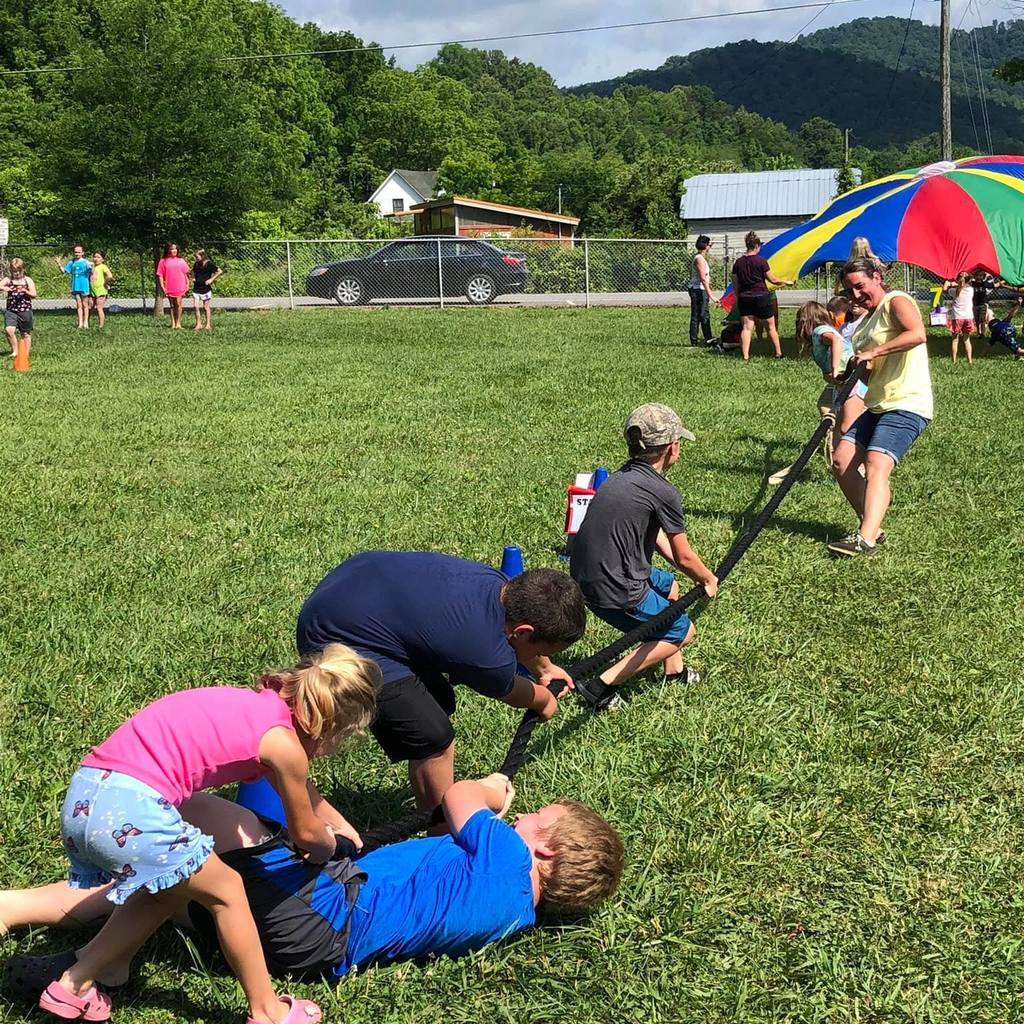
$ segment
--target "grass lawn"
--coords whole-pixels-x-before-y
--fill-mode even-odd
[[[602,809],[623,832],[630,859],[621,895],[589,919],[561,919],[468,959],[365,971],[336,988],[305,987],[332,1022],[614,1022],[819,1021],[1009,1022],[1020,1019],[1024,930],[1024,690],[1020,666],[1024,505],[1024,370],[1005,355],[950,367],[945,338],[932,342],[937,418],[897,472],[885,554],[871,561],[831,561],[823,543],[856,525],[818,457],[714,602],[699,610],[692,661],[708,671],[696,690],[634,686],[620,712],[596,717],[570,701],[538,732],[518,782],[520,810],[569,794]],[[81,755],[141,703],[177,687],[246,682],[263,669],[290,661],[297,608],[320,577],[348,554],[372,547],[431,548],[496,563],[504,543],[520,543],[528,566],[558,566],[565,488],[575,472],[620,462],[623,417],[642,400],[670,402],[699,437],[669,476],[683,491],[693,545],[714,564],[755,511],[769,473],[791,460],[815,426],[819,376],[810,361],[756,359],[749,365],[680,345],[689,313],[677,310],[394,310],[221,315],[212,337],[113,316],[104,335],[74,332],[71,316],[39,317],[31,375],[0,372],[0,849],[0,887],[49,882],[64,873],[58,818],[64,789]],[[181,934],[169,929],[146,948],[136,978],[114,1003],[118,1022],[243,1021],[241,992],[223,968],[199,965]],[[392,819],[411,805],[404,777],[369,743],[317,773],[358,826]],[[459,774],[483,774],[499,766],[519,714],[465,691],[457,717]],[[0,954],[62,947],[67,936],[25,933],[0,941]],[[595,622],[568,661],[611,641],[613,631]],[[16,1021],[25,1010],[0,995],[0,1015]]]

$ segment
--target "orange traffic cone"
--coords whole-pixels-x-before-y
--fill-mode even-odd
[[[29,351],[27,346],[23,344],[18,347],[18,351],[14,361],[14,370],[18,372],[28,372],[30,368]]]

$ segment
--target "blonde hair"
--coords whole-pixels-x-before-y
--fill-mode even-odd
[[[12,257],[9,262],[9,271],[11,278],[17,274],[24,274],[24,261],[20,258],[16,257]]]
[[[566,810],[545,832],[545,837],[554,852],[553,857],[542,864],[540,874],[541,899],[547,903],[562,908],[579,910],[592,908],[614,893],[620,882],[624,865],[624,847],[620,836],[608,822],[589,807],[572,800],[560,800],[557,804]]]
[[[826,325],[833,326],[833,320],[827,307],[816,301],[809,301],[799,308],[796,319],[796,336],[800,343],[800,349],[802,353],[808,350],[811,337],[815,328]]]
[[[327,646],[323,651],[304,659],[294,667],[261,677],[256,684],[258,689],[269,688],[276,690],[291,709],[296,726],[318,745],[328,741],[339,742],[364,735],[373,719],[376,708],[376,691],[382,684],[382,672],[375,662],[358,654],[345,645],[334,643]]]

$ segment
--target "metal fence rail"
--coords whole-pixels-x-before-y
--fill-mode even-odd
[[[505,305],[687,305],[694,249],[687,241],[630,238],[558,240],[512,237],[467,238],[430,236],[391,240],[325,239],[234,240],[205,242],[206,252],[225,272],[214,287],[216,304],[228,308],[411,304],[446,306],[498,303]],[[156,288],[153,255],[119,245],[104,252],[115,278],[107,309],[152,310]],[[19,243],[0,251],[0,270],[5,270],[10,256],[21,256],[37,285],[39,310],[70,308],[67,279],[58,265],[68,258],[59,246],[46,243]],[[828,266],[778,293],[782,305],[797,305],[813,297],[823,301],[832,294],[837,267]],[[935,276],[910,265],[894,264],[887,269],[887,280],[923,300],[936,282]],[[740,253],[726,245],[724,253],[712,251],[709,261],[712,289],[720,295],[729,279],[732,262]]]

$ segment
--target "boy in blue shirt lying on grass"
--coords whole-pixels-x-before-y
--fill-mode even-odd
[[[539,904],[576,910],[592,908],[617,890],[625,858],[620,837],[608,822],[586,806],[566,799],[516,817],[512,826],[501,820],[515,793],[504,775],[495,774],[478,781],[458,781],[447,790],[442,801],[449,834],[403,841],[354,858],[339,857],[314,865],[292,844],[282,826],[211,794],[197,794],[181,807],[183,816],[216,840],[218,853],[241,874],[271,973],[333,978],[367,965],[442,955],[457,957],[534,925]],[[0,892],[0,935],[9,927],[35,925],[79,927],[112,911],[104,887],[79,891],[62,882],[33,889]],[[7,965],[8,989],[31,1000],[76,959],[74,951],[44,957],[15,956]],[[215,945],[215,933],[209,914],[195,903],[189,905],[190,924]],[[126,982],[131,964],[125,961],[99,982],[113,986]]]

